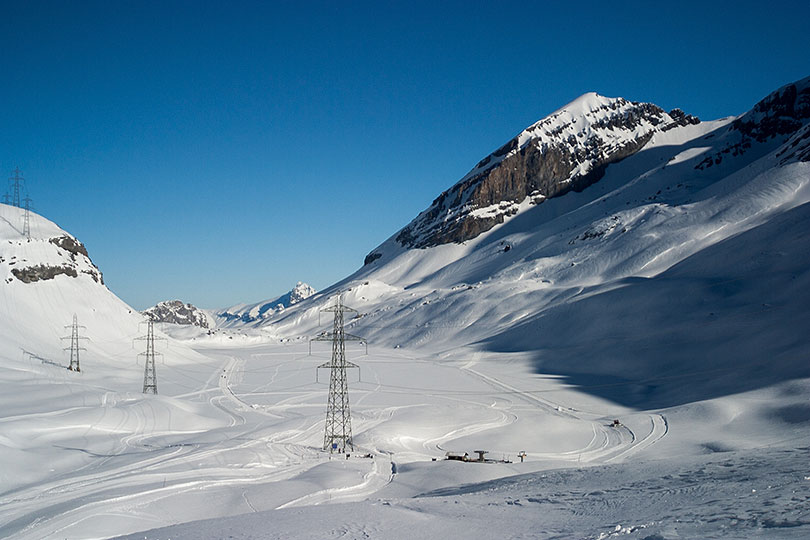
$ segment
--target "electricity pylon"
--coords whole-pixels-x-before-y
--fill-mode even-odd
[[[71,341],[70,347],[67,347],[63,350],[70,350],[70,364],[67,370],[79,372],[81,371],[80,367],[79,350],[86,350],[85,348],[79,346],[79,339],[87,339],[89,338],[79,336],[79,330],[80,328],[84,329],[86,327],[78,325],[77,320],[77,315],[75,313],[73,317],[72,325],[66,325],[65,328],[71,328],[71,335],[61,338],[64,339],[70,339]]]
[[[333,331],[313,339],[312,341],[332,341],[332,356],[330,362],[322,364],[318,368],[330,369],[330,384],[326,418],[323,450],[328,449],[332,452],[345,453],[347,445],[353,451],[351,419],[348,391],[347,368],[360,368],[355,364],[346,360],[345,351],[345,341],[365,341],[364,339],[345,332],[344,327],[344,313],[357,311],[343,304],[340,294],[334,306],[327,308],[321,311],[334,313]]]
[[[18,167],[13,171],[14,175],[15,176],[8,178],[12,184],[11,205],[18,207],[21,207],[21,198],[20,200],[21,187],[24,180],[20,175],[21,172]]]
[[[30,208],[31,198],[27,195],[24,200],[24,207],[25,209],[24,216],[23,235],[29,240],[31,239],[30,226]]]
[[[161,354],[155,352],[154,323],[150,318],[148,325],[147,335],[135,339],[138,340],[146,340],[146,351],[137,356],[145,356],[145,366],[143,388],[143,393],[151,393],[156,395],[158,393],[157,386],[157,380],[155,362],[155,358]]]

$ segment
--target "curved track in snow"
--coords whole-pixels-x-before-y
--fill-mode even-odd
[[[355,437],[361,436],[355,453],[372,455],[374,459],[331,460],[320,448],[328,386],[314,383],[314,368],[322,359],[303,357],[292,352],[281,354],[234,349],[208,353],[211,371],[197,390],[171,398],[140,396],[123,399],[112,391],[102,394],[96,422],[106,430],[112,443],[104,455],[76,447],[64,451],[87,452],[94,457],[71,472],[0,494],[0,536],[14,539],[65,538],[100,516],[126,515],[142,529],[166,523],[160,512],[161,501],[179,501],[208,492],[236,493],[237,512],[264,510],[261,487],[291,480],[296,489],[274,488],[273,509],[365,499],[396,479],[394,460],[425,460],[442,455],[452,441],[511,430],[527,408],[581,423],[592,431],[584,446],[557,453],[530,452],[533,458],[595,464],[623,460],[645,450],[667,434],[667,423],[662,415],[650,414],[646,429],[636,413],[631,426],[611,427],[606,419],[555,402],[475,369],[475,361],[464,365],[428,360],[414,363],[398,354],[364,366],[364,385],[350,390],[355,416]],[[445,393],[441,388],[416,391],[390,384],[403,371],[427,369],[429,379],[443,376],[442,386],[491,389],[490,397],[483,397],[474,390]],[[183,422],[180,407],[185,399],[208,411],[217,427],[194,429],[166,428]],[[466,414],[437,430],[425,411],[445,409]],[[30,417],[70,421],[71,415],[83,413],[83,406],[64,410],[35,413]],[[431,426],[431,430],[410,437],[409,426]],[[0,419],[0,423],[26,420],[17,416]],[[404,433],[387,427],[402,424]],[[192,513],[189,518],[212,517]]]

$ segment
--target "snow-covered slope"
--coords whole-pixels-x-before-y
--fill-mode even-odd
[[[494,351],[531,351],[531,361],[539,371],[569,376],[573,382],[588,385],[600,380],[637,381],[638,387],[615,398],[627,403],[665,404],[718,394],[709,378],[689,386],[694,391],[677,398],[671,385],[643,383],[655,373],[668,376],[736,365],[739,370],[727,392],[810,374],[800,358],[807,356],[807,341],[790,338],[810,299],[803,288],[808,261],[803,241],[805,205],[810,199],[810,168],[804,148],[810,116],[810,78],[779,89],[743,116],[649,131],[644,148],[605,169],[601,180],[580,192],[573,191],[537,204],[524,199],[503,223],[464,242],[419,249],[402,247],[399,233],[371,253],[379,254],[346,281],[263,323],[281,335],[315,333],[318,311],[334,293],[343,292],[346,303],[366,314],[352,323],[352,332],[384,345],[448,350],[473,344]],[[549,136],[559,124],[564,141],[571,125],[580,133],[594,133],[591,123],[602,125],[602,116],[591,117],[592,111],[624,102],[588,94],[525,131],[514,148]],[[614,148],[639,135],[612,129]],[[762,364],[778,357],[771,376],[758,376]],[[421,214],[410,227],[424,220]]]
[[[137,355],[146,349],[146,343],[136,339],[146,334],[145,317],[116,297],[102,282],[101,275],[78,240],[41,216],[30,213],[30,238],[22,234],[24,210],[0,204],[0,345],[0,460],[4,465],[0,471],[0,537],[6,538],[14,532],[30,527],[57,500],[81,503],[84,491],[68,488],[54,499],[48,497],[49,490],[63,479],[114,462],[121,466],[135,454],[144,434],[169,430],[181,433],[216,427],[210,403],[182,403],[170,397],[143,395],[144,363]],[[158,388],[161,394],[178,395],[197,385],[194,370],[209,370],[204,358],[179,342],[158,340]],[[80,371],[69,371],[71,339],[73,317],[78,321]],[[165,366],[188,366],[185,372],[169,370]]]

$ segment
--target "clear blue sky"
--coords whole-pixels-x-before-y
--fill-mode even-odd
[[[482,158],[527,126],[587,91],[683,109],[708,120],[741,113],[778,86],[809,75],[808,2],[678,2],[658,8],[649,2],[306,2],[177,2],[3,1],[0,19],[0,170],[7,178],[14,167],[21,167],[37,211],[83,240],[114,293],[138,309],[175,297],[208,308],[262,300],[286,292],[300,279],[321,290],[360,267],[366,254],[413,218]]]

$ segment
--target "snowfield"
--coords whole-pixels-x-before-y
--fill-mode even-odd
[[[22,210],[0,204],[0,365],[0,537],[9,539],[120,538],[139,539],[402,538],[810,538],[810,312],[810,162],[783,158],[801,140],[770,138],[737,155],[723,151],[738,139],[731,118],[657,132],[641,152],[609,166],[603,179],[586,189],[534,204],[528,199],[502,224],[466,243],[407,250],[392,238],[373,251],[381,256],[323,292],[301,294],[278,310],[268,302],[233,308],[233,317],[210,331],[191,326],[159,324],[158,396],[142,394],[144,319],[93,277],[91,261],[50,241],[68,234],[40,216],[31,215],[31,239],[21,234]],[[360,314],[346,320],[346,330],[368,341],[348,343],[349,387],[355,448],[348,456],[322,451],[329,373],[316,367],[330,360],[330,344],[309,340],[332,326],[328,308],[338,295]],[[26,283],[14,276],[14,267],[73,264],[80,272]],[[74,313],[82,327],[81,372],[67,371],[66,335]],[[486,450],[487,462],[445,461],[447,453],[475,455]],[[554,113],[571,121],[576,110]]]

